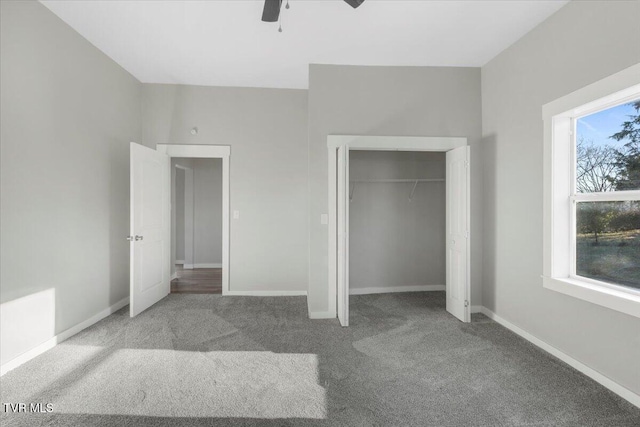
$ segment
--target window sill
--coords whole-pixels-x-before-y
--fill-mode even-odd
[[[636,317],[640,318],[640,293],[622,291],[595,284],[577,279],[569,278],[555,278],[542,276],[544,288],[552,290],[624,313]]]

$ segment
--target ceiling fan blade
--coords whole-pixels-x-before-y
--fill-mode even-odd
[[[344,0],[345,2],[354,8],[356,8],[360,6],[365,0]]]
[[[279,18],[280,11],[282,2],[282,0],[265,0],[263,12],[262,17],[262,21],[267,22],[277,22]]]

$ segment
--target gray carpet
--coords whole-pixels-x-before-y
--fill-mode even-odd
[[[336,320],[307,320],[305,297],[252,298],[211,295],[171,295],[136,318],[130,320],[127,307],[1,378],[1,402],[53,403],[52,414],[0,414],[2,426],[161,426],[204,425],[478,426],[640,426],[640,411],[598,384],[481,315],[475,315],[472,324],[463,324],[445,312],[444,292],[353,296],[350,328],[341,328]]]

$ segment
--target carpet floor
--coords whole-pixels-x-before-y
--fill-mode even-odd
[[[472,324],[463,324],[444,311],[444,292],[424,292],[351,296],[351,327],[342,329],[336,320],[308,320],[305,297],[222,297],[218,295],[171,295],[132,320],[127,307],[0,378],[2,403],[52,403],[52,413],[0,413],[2,426],[208,426],[212,425],[345,426],[640,426],[640,410],[585,376],[482,315],[474,315]]]

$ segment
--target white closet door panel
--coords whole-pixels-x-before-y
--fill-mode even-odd
[[[342,146],[337,149],[337,215],[338,219],[337,240],[338,249],[337,254],[338,258],[337,263],[337,288],[338,292],[337,301],[337,306],[338,318],[341,325],[345,327],[349,325],[349,223],[349,164],[348,147]]]
[[[469,147],[461,147],[446,152],[446,207],[447,211],[446,230],[447,239],[446,268],[446,310],[463,322],[470,322],[470,232],[470,218],[469,193],[470,187],[469,174],[470,164]]]
[[[132,142],[130,147],[131,175],[130,201],[131,205],[130,266],[130,316],[134,317],[166,296],[170,290],[170,176],[170,159],[167,155]]]

